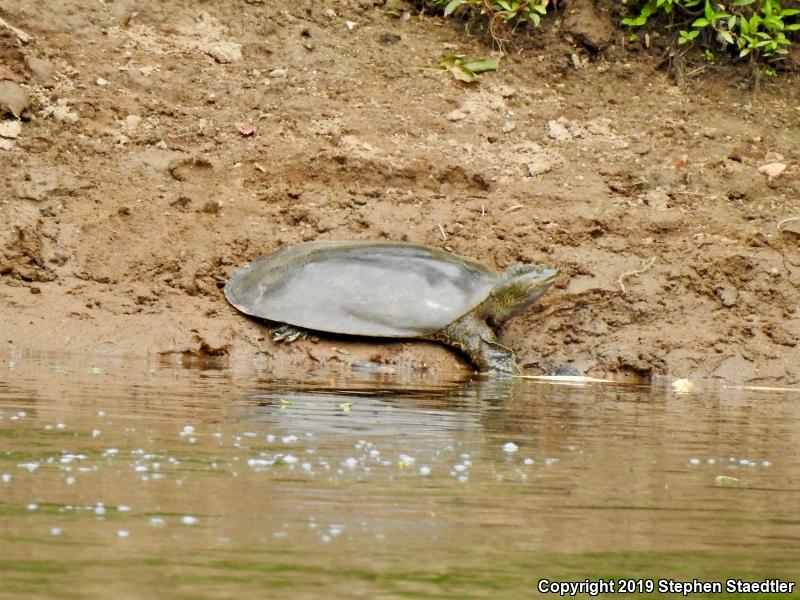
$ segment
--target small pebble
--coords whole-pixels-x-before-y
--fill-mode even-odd
[[[181,519],[182,524],[187,525],[194,525],[198,523],[198,519],[196,517],[188,515],[184,515]]]
[[[128,531],[126,530],[118,530],[116,533],[118,537],[122,538],[126,538],[130,535]]]
[[[507,453],[512,453],[517,452],[519,448],[515,443],[511,442],[508,442],[502,446],[502,450]]]

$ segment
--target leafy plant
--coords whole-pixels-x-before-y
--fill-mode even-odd
[[[793,18],[800,14],[800,8],[786,8],[777,0],[648,0],[642,5],[638,16],[621,20],[623,24],[632,27],[640,27],[646,24],[651,16],[661,13],[680,19],[685,28],[678,31],[678,45],[689,45],[699,38],[705,41],[707,46],[715,41],[724,48],[735,48],[741,58],[750,55],[778,55],[787,53],[786,47],[792,44],[786,33],[800,30],[800,22]]]
[[[498,43],[502,43],[519,25],[527,25],[538,26],[542,16],[547,13],[550,0],[431,0],[434,6],[444,6],[444,15],[448,16],[462,10],[476,10],[481,14],[489,17],[491,34]]]

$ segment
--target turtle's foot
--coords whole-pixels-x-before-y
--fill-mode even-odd
[[[307,332],[303,329],[297,328],[291,325],[285,324],[272,329],[272,337],[273,341],[290,343],[307,336]]]
[[[483,345],[482,360],[480,365],[482,374],[501,376],[511,376],[520,375],[521,371],[517,365],[515,359],[513,352],[508,348],[496,342],[483,340]]]

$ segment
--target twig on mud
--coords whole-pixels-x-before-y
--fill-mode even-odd
[[[7,29],[14,35],[18,38],[21,43],[26,44],[33,39],[32,36],[21,30],[13,26],[0,16],[0,26]]]
[[[782,226],[787,223],[789,222],[798,221],[800,220],[800,216],[796,216],[798,217],[792,217],[784,219],[778,222],[777,226],[776,226],[778,231],[782,231]]]
[[[443,241],[447,241],[447,237],[443,227],[441,224],[437,224],[441,235],[443,240]]]
[[[705,66],[701,66],[694,69],[687,73],[686,72],[686,77],[690,77],[697,74],[701,73],[705,71],[707,67]]]
[[[524,205],[520,204],[516,204],[508,208],[503,211],[503,214],[507,214],[520,209],[524,208]]]
[[[619,276],[618,282],[620,286],[622,293],[625,294],[627,293],[624,285],[624,280],[627,278],[642,274],[648,271],[655,265],[656,261],[656,257],[654,256],[646,260],[643,264],[642,268],[634,270],[627,271],[623,273]]]

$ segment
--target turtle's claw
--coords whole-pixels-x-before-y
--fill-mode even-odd
[[[288,325],[283,325],[273,329],[272,336],[273,341],[280,343],[283,342],[290,343],[307,336],[307,334],[304,330]]]

